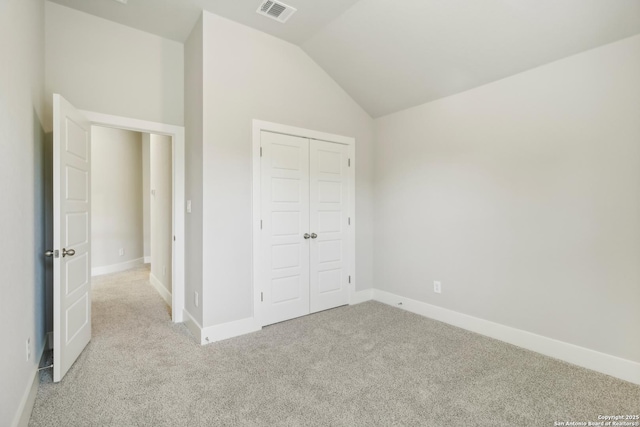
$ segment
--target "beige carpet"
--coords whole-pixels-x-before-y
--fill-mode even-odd
[[[206,346],[197,345],[184,326],[171,324],[167,307],[148,282],[148,270],[142,268],[99,278],[95,283],[93,298],[93,340],[60,384],[52,384],[49,372],[43,374],[30,426],[313,426],[553,426],[555,421],[597,421],[598,415],[640,413],[640,387],[375,302],[339,308],[268,327],[256,333]]]

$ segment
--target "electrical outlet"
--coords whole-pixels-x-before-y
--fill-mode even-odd
[[[124,248],[120,248],[119,251],[119,256],[124,256],[125,253]]]
[[[31,357],[31,351],[30,338],[27,338],[26,343],[26,360],[29,361]]]
[[[437,281],[434,281],[434,292],[437,293],[441,293],[441,282]]]
[[[196,307],[199,307],[199,295],[197,291],[194,291],[194,303]]]

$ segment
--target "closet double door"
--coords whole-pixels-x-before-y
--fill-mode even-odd
[[[349,202],[348,167],[348,149],[346,145],[263,131],[261,135],[261,213],[262,221],[261,238],[262,282],[261,309],[263,326],[343,305],[348,304],[348,211]]]

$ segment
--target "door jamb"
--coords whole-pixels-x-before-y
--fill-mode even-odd
[[[172,209],[172,227],[174,239],[172,246],[172,322],[177,323],[183,322],[183,316],[185,301],[185,217],[184,209],[185,203],[185,134],[184,127],[93,112],[84,110],[79,111],[94,125],[147,133],[172,136],[172,196],[173,200]]]
[[[261,327],[263,326],[261,309],[261,294],[264,285],[261,280],[259,273],[261,268],[261,208],[261,132],[265,131],[341,144],[348,146],[348,156],[350,160],[349,177],[348,217],[351,219],[348,234],[348,249],[349,255],[348,266],[348,274],[352,281],[347,285],[349,290],[349,304],[354,304],[357,280],[355,267],[356,253],[355,235],[356,225],[355,196],[356,144],[355,138],[343,136],[254,119],[252,123],[252,243],[252,285],[254,301],[253,310],[255,324]]]

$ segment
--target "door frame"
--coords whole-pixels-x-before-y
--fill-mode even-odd
[[[349,305],[357,302],[355,297],[357,280],[356,275],[356,255],[355,232],[357,223],[355,205],[355,179],[356,161],[355,138],[343,136],[281,124],[256,119],[252,121],[252,239],[252,284],[254,301],[253,308],[254,323],[259,327],[263,326],[261,307],[261,293],[264,285],[259,274],[262,263],[261,214],[261,132],[265,131],[316,140],[347,145],[350,162],[348,177],[349,181],[348,212],[350,223],[348,234],[348,274],[351,280],[348,285],[349,293]]]
[[[172,227],[174,240],[172,246],[172,303],[171,310],[173,323],[180,323],[184,321],[185,291],[185,186],[185,134],[184,127],[99,113],[83,110],[79,112],[84,115],[92,125],[170,136],[172,140]]]

